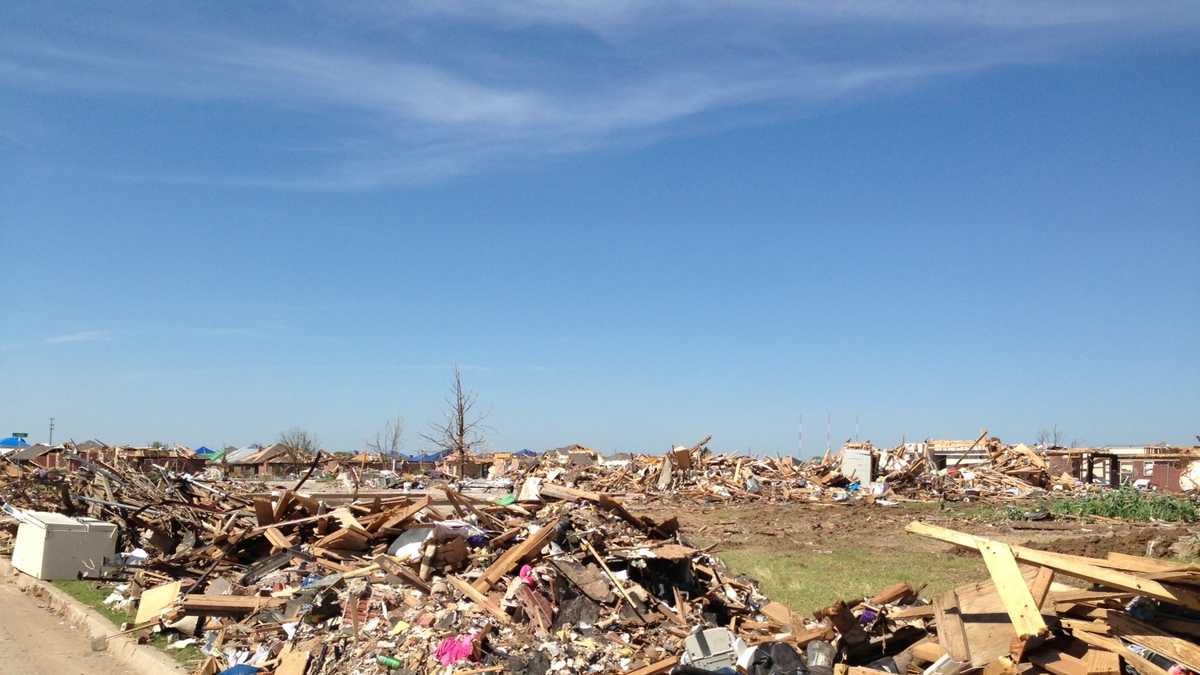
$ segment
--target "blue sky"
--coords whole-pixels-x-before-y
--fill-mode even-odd
[[[984,426],[1006,440],[1029,440],[1051,424],[1080,443],[1194,442],[1200,399],[1200,85],[1200,4],[1175,2],[543,3],[245,3],[240,5],[8,3],[0,13],[0,297],[8,328],[0,338],[0,424],[44,439],[47,417],[57,417],[56,438],[219,445],[267,441],[291,425],[309,428],[330,448],[357,448],[392,416],[404,416],[410,450],[439,413],[454,362],[487,411],[491,446],[544,448],[576,441],[606,450],[661,449],[712,433],[718,448],[791,453],[804,415],[806,455],[823,449],[827,412],[836,442],[855,433],[880,443],[927,437],[972,437]]]

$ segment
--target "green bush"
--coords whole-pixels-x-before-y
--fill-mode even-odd
[[[1098,516],[1142,521],[1195,522],[1200,519],[1200,510],[1193,501],[1173,495],[1141,492],[1132,488],[1125,488],[1077,497],[1050,498],[1043,508],[1056,516]]]

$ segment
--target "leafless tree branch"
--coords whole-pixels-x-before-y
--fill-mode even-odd
[[[461,478],[467,458],[473,449],[483,444],[482,429],[483,416],[476,411],[477,395],[464,388],[460,369],[455,365],[454,377],[447,403],[446,421],[432,424],[430,433],[422,434],[422,438],[436,447],[458,458]]]
[[[319,444],[317,438],[309,432],[299,427],[294,427],[281,433],[279,437],[279,443],[292,450],[297,450],[309,454],[314,454],[319,448]]]
[[[387,421],[383,430],[376,434],[374,441],[368,441],[367,445],[368,451],[384,455],[392,455],[399,454],[401,450],[404,427],[404,421],[402,417],[398,417]]]

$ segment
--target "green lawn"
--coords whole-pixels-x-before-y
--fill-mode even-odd
[[[72,580],[59,580],[51,582],[54,586],[64,591],[80,602],[94,609],[118,627],[123,623],[130,620],[126,612],[113,610],[110,606],[102,604],[103,600],[110,595],[111,591],[108,587],[100,587],[93,582]]]
[[[843,549],[827,554],[814,554],[801,557],[791,554],[781,555],[768,549],[742,549],[718,554],[733,571],[752,577],[759,581],[765,595],[788,606],[795,611],[808,614],[839,599],[849,600],[870,596],[888,586],[904,580],[915,588],[925,585],[920,595],[928,598],[961,584],[986,578],[987,572],[979,558],[921,552]]]

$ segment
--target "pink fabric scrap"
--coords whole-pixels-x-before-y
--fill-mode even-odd
[[[537,579],[534,573],[534,569],[528,564],[524,564],[520,570],[519,575],[524,582],[532,588],[537,588]]]
[[[445,638],[440,644],[436,651],[436,657],[442,665],[451,665],[470,658],[473,653],[475,636],[471,633]]]

